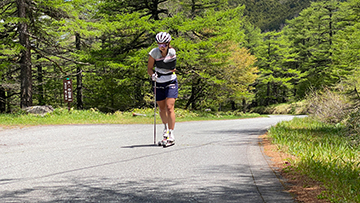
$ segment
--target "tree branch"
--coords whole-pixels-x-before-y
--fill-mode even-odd
[[[92,65],[94,64],[79,62],[72,59],[67,58],[63,56],[59,55],[55,53],[50,53],[46,51],[40,49],[34,46],[32,46],[32,49],[35,50],[35,49],[48,54],[53,55],[57,57],[65,60],[70,61],[76,64],[83,65]]]
[[[1,14],[1,15],[7,11],[12,5],[14,2],[10,2],[8,6],[4,9],[3,10]],[[0,8],[3,8],[3,6],[0,6]],[[9,1],[10,1],[11,0],[9,0]],[[5,5],[4,4],[4,6],[5,6]]]
[[[2,2],[0,2],[0,8],[3,8],[6,4],[13,3],[15,3],[13,1],[15,0],[4,0],[6,1],[2,0]]]
[[[39,54],[46,59],[54,63],[60,70],[63,74],[66,74],[63,70],[58,63],[49,58],[45,56],[41,53],[39,53],[41,52],[35,49],[37,48],[33,47],[32,46],[32,50],[33,50],[37,53]]]
[[[52,43],[46,40],[47,39],[42,39],[36,36],[26,32],[25,34],[33,38],[42,42],[46,42],[44,43],[50,46],[52,46]],[[65,48],[60,46],[58,46],[54,48],[58,49],[56,48],[58,48],[70,50],[71,52],[75,52],[75,50],[69,48]]]

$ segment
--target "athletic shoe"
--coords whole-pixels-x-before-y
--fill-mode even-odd
[[[167,140],[171,142],[174,142],[175,140],[174,131],[173,130],[169,130],[169,135]]]

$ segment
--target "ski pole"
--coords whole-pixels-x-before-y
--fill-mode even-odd
[[[156,79],[154,82],[154,143],[156,146],[156,107],[157,109],[156,102]]]

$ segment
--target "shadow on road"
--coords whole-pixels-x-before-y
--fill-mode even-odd
[[[12,190],[10,189],[0,192],[0,200],[3,202],[47,202],[51,203],[60,202],[161,202],[252,202],[264,202],[262,196],[251,183],[254,179],[242,171],[247,170],[248,165],[235,165],[231,167],[222,165],[223,166],[211,166],[208,168],[198,168],[199,172],[211,175],[205,179],[194,176],[192,179],[176,178],[166,178],[162,179],[154,178],[145,179],[123,180],[118,178],[114,179],[101,177],[67,177],[60,180],[48,180],[38,184],[30,188],[25,188],[18,190]],[[276,196],[276,193],[270,193],[266,195],[273,195],[273,199],[279,202],[284,202],[282,198]],[[269,182],[257,186],[271,188],[274,184]],[[227,174],[226,178],[213,180],[211,176],[222,176]],[[238,181],[237,177],[243,176],[243,181]],[[232,177],[229,178],[230,173]]]
[[[125,146],[120,147],[122,148],[139,148],[154,147],[160,147],[156,144],[146,144],[144,145],[137,145]]]

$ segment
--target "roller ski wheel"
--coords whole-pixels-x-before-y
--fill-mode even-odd
[[[167,141],[164,145],[163,143],[163,148],[169,147],[175,145],[175,141]]]
[[[165,138],[164,139],[158,142],[159,147],[160,146],[161,146],[165,147],[163,148],[171,146],[175,144],[175,141],[167,140],[169,139]]]
[[[167,142],[167,138],[164,138],[164,139],[158,142],[158,146],[164,146]]]
[[[163,141],[159,141],[158,144],[158,146],[163,146]]]

